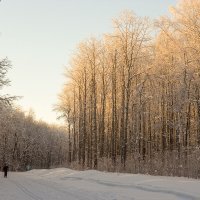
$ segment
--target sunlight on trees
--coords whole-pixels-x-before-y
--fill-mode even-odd
[[[117,18],[113,20],[113,32],[105,34],[100,40],[93,38],[83,41],[72,58],[70,65],[70,70],[66,73],[67,81],[60,96],[58,107],[69,127],[68,132],[69,136],[68,147],[71,166],[116,171],[124,171],[128,172],[200,177],[199,165],[200,125],[200,82],[199,75],[200,63],[199,59],[200,39],[200,0],[183,0],[176,6],[171,9],[171,17],[163,17],[155,21],[153,29],[152,24],[147,18],[138,17],[130,11],[125,11]],[[152,33],[158,32],[155,37]]]

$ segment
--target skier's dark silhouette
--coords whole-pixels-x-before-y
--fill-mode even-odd
[[[5,164],[3,168],[4,176],[4,178],[7,178],[8,168],[9,168],[7,164]]]

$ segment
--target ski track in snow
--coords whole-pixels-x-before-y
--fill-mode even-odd
[[[146,175],[139,175],[123,174],[99,172],[94,170],[84,171],[75,171],[63,168],[62,169],[42,170],[33,170],[29,172],[19,173],[9,173],[8,179],[0,178],[0,200],[162,200],[200,200],[200,181],[198,180],[184,178],[158,177]]]
[[[100,184],[111,187],[119,187],[119,189],[122,188],[135,188],[139,190],[147,191],[148,192],[152,192],[161,193],[170,194],[174,195],[183,199],[190,200],[196,200],[200,199],[199,197],[196,197],[190,194],[185,193],[183,192],[175,191],[167,189],[160,187],[149,185],[135,184],[137,185],[124,185],[116,184],[112,182],[106,182],[93,179],[85,179],[78,177],[66,177],[68,178],[64,178],[61,180],[71,179],[78,180],[78,181],[82,180],[87,181],[94,182],[98,184]]]

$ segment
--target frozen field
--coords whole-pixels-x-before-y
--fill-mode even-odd
[[[144,175],[135,175],[127,174],[107,173],[90,170],[88,171],[74,171],[69,169],[59,168],[61,169],[45,170],[34,170],[23,173],[9,173],[8,179],[0,178],[0,200],[181,200],[200,200],[200,181],[191,179],[183,178],[159,177]]]

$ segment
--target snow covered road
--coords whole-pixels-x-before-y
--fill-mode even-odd
[[[200,181],[191,179],[183,178],[159,177],[143,175],[120,174],[114,173],[105,173],[92,170],[86,171],[75,171],[68,169],[60,168],[62,169],[42,170],[33,170],[29,172],[21,173],[9,173],[8,179],[0,178],[0,200],[181,200],[200,200]]]

